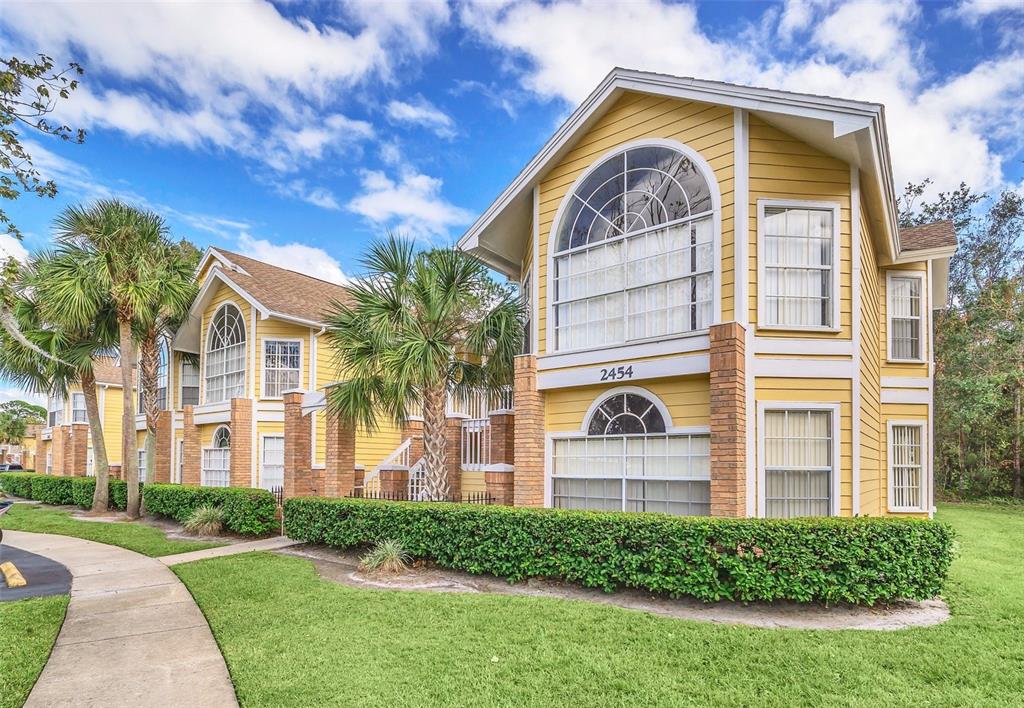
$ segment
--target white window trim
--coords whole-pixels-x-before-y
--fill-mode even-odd
[[[537,344],[534,332],[536,328],[538,311],[536,300],[534,299],[535,281],[535,271],[533,265],[533,260],[531,259],[530,264],[526,269],[520,282],[520,293],[525,295],[529,302],[529,314],[528,312],[529,325],[524,333],[526,354],[537,355],[536,346]]]
[[[560,203],[548,232],[547,251],[545,342],[545,354],[562,354],[600,351],[610,347],[621,348],[641,347],[649,343],[694,336],[707,335],[708,329],[697,330],[664,336],[608,343],[599,346],[569,349],[556,349],[554,279],[556,254],[553,242],[575,190],[605,161],[617,154],[640,147],[665,147],[683,153],[700,169],[707,183],[712,203],[711,211],[712,225],[712,310],[711,325],[721,322],[722,237],[721,218],[721,194],[714,170],[701,154],[684,143],[669,139],[641,139],[618,145],[594,159],[588,168],[579,175],[566,192]]]
[[[214,447],[213,442],[221,429],[226,429],[231,436],[231,429],[229,425],[217,425],[210,438],[210,445],[202,447],[200,451],[200,486],[207,487],[207,469],[205,466],[205,453],[208,451],[226,449],[229,451],[227,475],[227,487],[231,487],[231,457],[230,453],[233,447],[224,448]]]
[[[841,491],[840,487],[842,462],[841,455],[841,430],[840,403],[776,401],[758,401],[757,406],[757,475],[758,501],[757,516],[762,518],[766,517],[766,473],[764,436],[765,424],[764,420],[766,411],[827,411],[831,413],[832,449],[832,475],[830,487],[830,516],[840,516]]]
[[[303,388],[303,379],[304,371],[303,360],[305,348],[304,343],[304,339],[300,337],[261,337],[259,350],[260,362],[260,397],[264,400],[283,400],[283,395],[279,396],[271,396],[266,394],[266,356],[265,347],[267,342],[295,342],[299,343],[299,381],[298,388]]]
[[[245,313],[242,307],[232,299],[227,299],[218,305],[211,316],[206,328],[205,336],[201,342],[200,365],[200,404],[204,405],[210,403],[206,399],[207,394],[206,385],[206,370],[210,332],[217,315],[221,309],[228,305],[234,306],[239,313],[245,339],[244,344],[247,356],[251,341],[249,329],[245,321]],[[243,389],[246,391],[251,374],[248,370],[248,365],[243,368]],[[230,398],[215,403],[230,403]]]
[[[71,410],[71,423],[88,423],[88,411],[84,392],[72,392],[69,397]],[[82,403],[82,407],[78,409],[75,405],[75,397],[81,397]],[[84,420],[76,420],[76,412],[80,411],[84,413]]]
[[[919,271],[911,271],[889,270],[886,274],[886,350],[888,363],[914,363],[921,364],[926,362],[925,355],[927,343],[925,337],[930,338],[930,331],[926,331],[928,322],[926,315],[930,306],[926,292],[925,272]],[[919,333],[920,339],[919,346],[920,358],[897,358],[893,355],[892,346],[893,320],[892,293],[892,281],[896,278],[915,279],[919,280],[920,304],[920,314],[918,318],[920,323]]]
[[[264,470],[264,444],[266,439],[270,438],[279,439],[284,441],[285,437],[284,433],[259,433],[259,445],[258,449],[259,461],[258,481],[260,488],[269,489],[265,486],[265,482],[263,474]],[[284,481],[284,470],[286,467],[285,460],[282,463],[282,486]]]
[[[183,395],[184,381],[184,366],[188,363],[183,357],[179,362],[177,369],[178,371],[178,400],[177,398],[179,409],[184,407]],[[189,405],[199,406],[201,401],[202,383],[203,378],[201,366],[197,363],[196,365],[198,377],[197,386],[197,403]]]
[[[840,263],[842,227],[840,219],[840,206],[839,202],[804,200],[776,199],[758,199],[757,207],[757,329],[775,331],[796,331],[836,333],[841,331],[840,294]],[[766,279],[765,275],[764,246],[766,218],[765,213],[766,208],[784,208],[830,210],[833,216],[833,230],[831,284],[831,326],[824,326],[773,324],[765,324],[766,316],[764,310],[765,297],[763,290]]]
[[[887,424],[886,450],[887,466],[887,507],[889,512],[896,513],[924,513],[929,511],[929,505],[931,481],[930,456],[928,452],[928,421],[917,419],[912,420],[896,419],[888,419]],[[918,427],[920,432],[921,487],[919,493],[921,504],[917,507],[897,507],[894,502],[893,471],[893,430],[895,426]]]

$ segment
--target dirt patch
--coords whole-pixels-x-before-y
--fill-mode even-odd
[[[492,576],[480,576],[423,565],[415,567],[407,573],[394,576],[369,576],[359,572],[359,554],[318,547],[297,546],[277,552],[312,560],[322,578],[354,587],[415,591],[485,593],[556,598],[600,603],[680,619],[768,628],[820,629],[827,630],[895,630],[940,624],[949,618],[948,606],[941,600],[935,599],[922,602],[904,601],[881,607],[868,608],[849,605],[828,606],[790,602],[754,603],[723,602],[705,603],[692,599],[673,599],[633,590],[610,593],[555,581],[534,580],[513,584]]]
[[[87,511],[72,511],[72,517],[80,521],[90,521],[112,523],[122,522],[143,524],[164,531],[167,538],[172,540],[205,541],[229,544],[239,543],[253,540],[253,538],[230,535],[199,536],[185,532],[182,525],[172,519],[159,518],[151,516],[144,516],[134,521],[130,520],[125,512],[112,512],[97,514]],[[77,507],[66,507],[70,509],[77,509]]]

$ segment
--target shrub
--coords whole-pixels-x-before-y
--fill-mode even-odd
[[[223,507],[205,506],[196,507],[183,524],[185,530],[192,534],[202,536],[213,536],[218,534],[222,531],[225,515]]]
[[[371,551],[364,555],[360,560],[360,568],[365,571],[387,574],[396,574],[406,571],[412,559],[409,553],[405,551],[400,542],[389,539],[378,542]]]
[[[68,505],[73,504],[85,509],[91,508],[93,495],[95,488],[95,477],[66,477],[23,472],[0,473],[0,489],[10,494],[51,504]],[[108,505],[110,509],[125,510],[127,505],[127,485],[124,481],[111,479],[109,483]]]
[[[96,482],[94,477],[74,477],[72,483],[72,487],[75,504],[84,509],[91,509]],[[127,483],[121,480],[112,479],[108,481],[108,508],[123,511],[127,508]],[[144,486],[140,482],[140,489]]]
[[[245,488],[224,488],[202,487],[173,484],[148,484],[142,492],[147,512],[175,519],[182,524],[186,522],[196,508],[206,506],[222,508],[224,515],[224,525],[229,531],[245,535],[261,535],[269,533],[279,528],[276,518],[276,500],[268,490]]]
[[[34,475],[31,482],[32,499],[40,501],[44,503],[56,505],[69,505],[75,503],[72,488],[72,477],[66,477],[47,475]]]
[[[395,539],[413,556],[431,560],[441,566],[477,574],[487,573],[517,582],[531,577],[557,578],[606,591],[627,587],[704,600],[846,602],[871,605],[885,600],[931,598],[941,591],[952,558],[953,532],[947,525],[930,520],[885,518],[729,519],[633,513],[609,513],[446,504],[390,502],[349,499],[293,498],[284,503],[286,535],[299,541],[349,548]]]
[[[32,480],[36,475],[30,472],[0,472],[0,488],[6,493],[11,495],[28,499],[32,499],[31,484]]]

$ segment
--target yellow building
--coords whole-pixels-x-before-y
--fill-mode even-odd
[[[899,230],[883,107],[875,104],[616,69],[604,80],[460,239],[459,246],[521,284],[531,307],[528,353],[517,361],[514,487],[516,505],[741,516],[929,514],[932,510],[932,310],[945,304],[948,264],[956,245],[951,223]]]

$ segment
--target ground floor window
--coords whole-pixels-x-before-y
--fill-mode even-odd
[[[211,447],[203,448],[202,461],[202,485],[214,487],[230,487],[230,430],[225,426],[221,426],[214,433]]]
[[[921,511],[925,510],[923,481],[924,475],[923,452],[924,422],[889,422],[888,431],[889,493],[889,508],[894,511]]]
[[[833,481],[835,460],[833,411],[829,409],[777,409],[767,408],[763,411],[762,428],[765,516],[777,518],[831,515],[833,506]]]
[[[141,483],[147,483],[147,456],[145,446],[145,442],[143,442],[143,446],[139,448],[137,452],[138,478]]]
[[[261,465],[260,476],[262,488],[270,490],[276,487],[284,487],[284,436],[274,436],[268,435],[262,437]]]
[[[637,388],[607,393],[587,419],[586,434],[555,438],[552,442],[552,505],[558,508],[616,511],[646,511],[685,515],[708,515],[710,511],[710,435],[673,433],[668,425],[664,408],[649,394]]]
[[[46,456],[46,460],[45,473],[49,475],[52,474],[52,452],[47,452]]]

